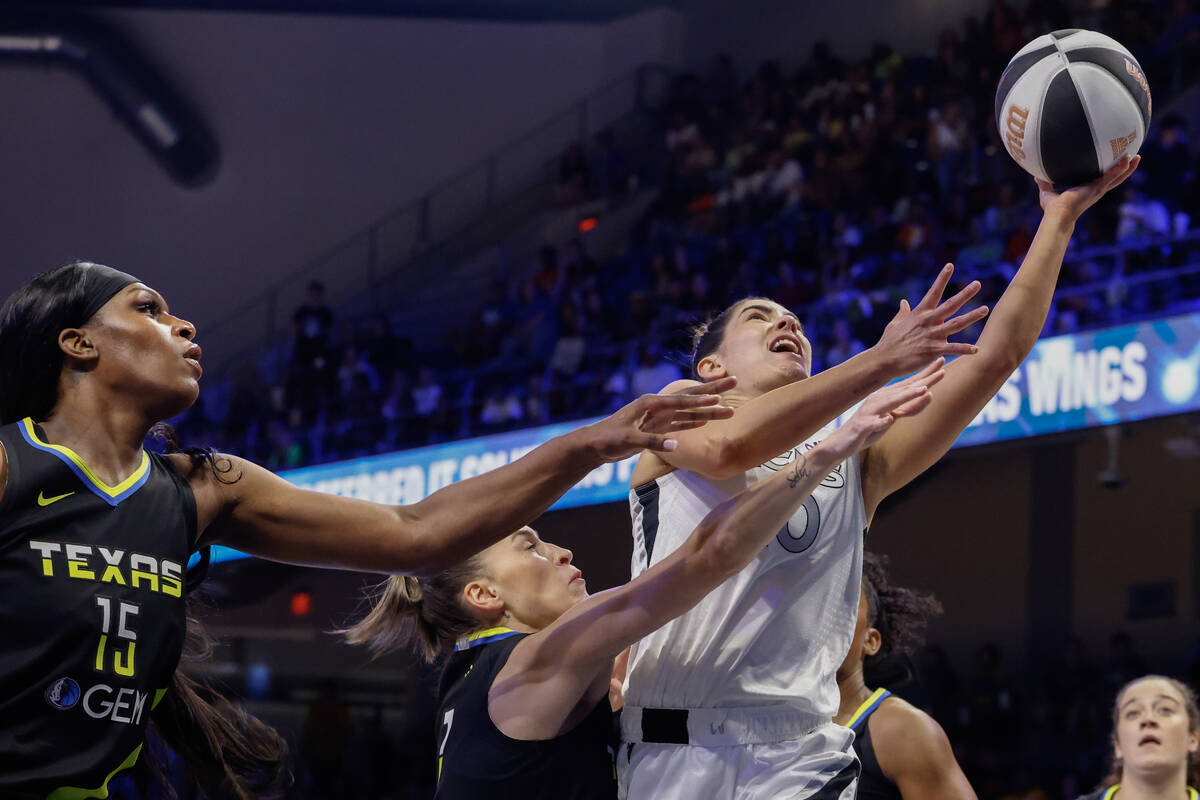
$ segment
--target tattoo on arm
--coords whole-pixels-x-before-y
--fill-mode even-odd
[[[793,462],[793,470],[787,477],[789,488],[794,489],[800,481],[808,477],[807,462],[806,454],[799,454],[797,460]]]

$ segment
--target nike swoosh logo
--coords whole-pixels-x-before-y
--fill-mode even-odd
[[[38,505],[43,507],[48,506],[58,501],[76,493],[72,491],[64,494],[48,498],[44,496],[44,492],[39,492],[39,495],[37,499]]]

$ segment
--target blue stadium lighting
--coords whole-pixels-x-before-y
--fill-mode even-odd
[[[1162,375],[1161,384],[1162,396],[1169,402],[1175,405],[1185,405],[1195,397],[1200,386],[1200,360],[1192,358],[1174,360],[1167,366]]]

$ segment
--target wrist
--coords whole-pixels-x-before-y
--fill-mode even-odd
[[[1058,206],[1052,206],[1044,211],[1042,224],[1059,233],[1068,235],[1072,234],[1079,215]]]
[[[901,354],[892,350],[881,340],[861,354],[863,361],[865,373],[865,381],[868,393],[882,387],[889,381],[904,374],[905,371]]]
[[[843,435],[840,428],[804,454],[807,468],[810,473],[825,476],[839,464],[854,454],[854,449],[840,446]]]
[[[602,464],[605,460],[601,453],[600,438],[602,434],[598,430],[599,423],[592,424],[578,428],[562,436],[561,440],[565,451],[562,457],[564,467],[590,470]]]

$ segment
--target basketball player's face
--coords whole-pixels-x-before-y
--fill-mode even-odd
[[[810,376],[812,346],[804,335],[797,317],[779,304],[761,299],[750,299],[733,311],[717,355],[725,374],[737,376],[741,387],[748,387],[757,395]]]
[[[1184,700],[1174,686],[1161,679],[1150,678],[1137,682],[1123,692],[1119,702],[1116,732],[1115,753],[1122,761],[1124,769],[1150,774],[1157,774],[1186,768],[1188,753],[1197,751],[1200,740],[1196,731],[1189,731],[1189,720]]]
[[[586,584],[579,569],[572,566],[572,552],[542,540],[533,529],[526,527],[485,551],[484,557],[489,575],[509,617],[537,631],[545,628],[579,601],[587,597]]]
[[[200,348],[193,343],[195,328],[190,323],[171,314],[165,301],[158,293],[142,284],[136,282],[119,292],[102,307],[84,327],[96,355],[94,374],[118,394],[129,397],[144,408],[156,420],[166,419],[190,407],[198,395],[201,372]]]

